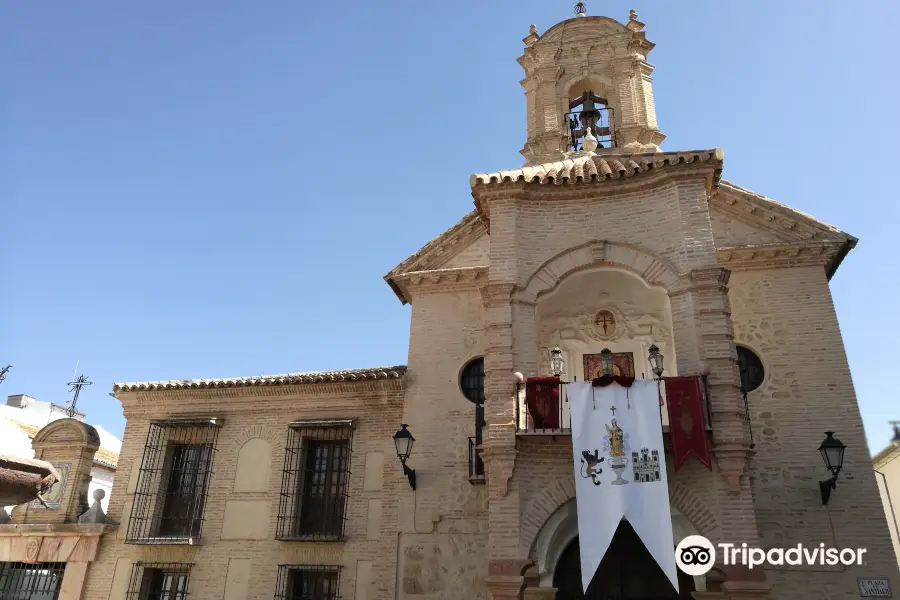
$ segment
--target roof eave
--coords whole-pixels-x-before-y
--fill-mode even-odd
[[[852,236],[848,235],[847,238],[841,248],[831,259],[826,266],[826,277],[829,283],[837,270],[851,250],[855,248],[858,242],[858,239]]]

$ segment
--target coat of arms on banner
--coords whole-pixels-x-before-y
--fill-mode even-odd
[[[598,465],[605,461],[605,457],[599,456],[599,450],[594,449],[593,454],[587,450],[582,450],[582,457],[581,461],[582,465],[582,477],[591,479],[594,485],[600,485],[599,476],[602,472],[602,468]]]
[[[625,454],[630,451],[629,436],[619,426],[613,416],[609,425],[606,425],[607,434],[604,438],[604,450],[609,454],[610,458],[609,463],[616,475],[616,479],[610,483],[613,485],[624,485],[629,482],[622,477],[622,472],[626,469],[629,463],[629,459]]]
[[[613,353],[613,375],[623,377],[634,378],[634,364],[633,353],[629,352]],[[583,354],[584,378],[585,381],[591,381],[602,376],[603,372],[601,367],[600,354]]]
[[[652,451],[645,447],[638,452],[633,450],[631,460],[634,477],[634,481],[640,483],[659,482],[661,478],[660,469],[660,462],[659,451],[654,449]]]

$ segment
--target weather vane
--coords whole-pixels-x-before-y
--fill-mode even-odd
[[[7,365],[7,366],[1,369],[0,370],[0,383],[5,380],[6,376],[8,372],[12,367],[12,365]]]
[[[74,381],[67,383],[70,387],[69,391],[70,393],[74,392],[74,395],[66,411],[67,415],[72,418],[77,414],[76,405],[81,390],[84,386],[93,385],[86,375],[80,375]]]
[[[580,1],[576,4],[576,5],[574,10],[577,15],[581,15],[586,14],[586,6],[584,2]]]

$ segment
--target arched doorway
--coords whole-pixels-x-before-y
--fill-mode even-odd
[[[558,591],[555,600],[674,600],[691,599],[694,588],[694,579],[678,570],[679,592],[675,592],[667,577],[647,550],[630,524],[623,520],[620,524],[606,553],[586,593],[583,593],[578,538],[571,542],[561,555],[553,576],[553,585]]]

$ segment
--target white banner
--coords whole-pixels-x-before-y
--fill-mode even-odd
[[[626,518],[677,591],[678,585],[657,384],[654,380],[635,380],[630,389],[614,383],[604,387],[593,387],[589,381],[568,383],[568,398],[570,402],[582,576],[585,593],[610,544],[620,521]]]

